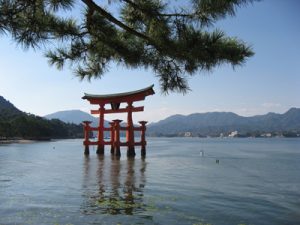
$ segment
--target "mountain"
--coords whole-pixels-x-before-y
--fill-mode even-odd
[[[83,137],[83,129],[81,125],[72,124],[68,124],[61,121],[57,119],[48,120],[44,118],[23,112],[15,107],[14,105],[4,98],[5,97],[0,96],[0,139],[13,139],[17,137],[19,138],[41,140],[47,140],[53,138],[68,138]]]
[[[23,112],[18,109],[11,103],[3,97],[1,95],[0,98],[0,118],[4,119],[8,119],[14,116],[23,114]]]
[[[97,127],[99,123],[99,118],[92,116],[89,114],[80,110],[66,110],[64,111],[60,111],[44,116],[44,118],[51,119],[58,119],[64,122],[69,123],[80,124],[84,121],[92,121],[91,127],[92,126]],[[105,120],[104,123],[105,127],[109,127],[110,126],[108,121]]]
[[[283,114],[270,113],[263,115],[248,117],[243,117],[231,112],[219,112],[199,113],[191,114],[186,116],[182,115],[174,115],[167,118],[156,123],[153,123],[148,126],[147,133],[148,135],[157,136],[174,135],[179,136],[187,132],[191,132],[195,135],[205,136],[209,135],[214,136],[218,136],[222,133],[227,134],[236,131],[242,134],[261,132],[284,132],[295,131],[300,132],[300,109],[296,108],[292,108]]]
[[[64,111],[60,111],[44,116],[45,118],[50,119],[58,119],[64,122],[69,123],[80,124],[83,122],[81,121],[89,120],[87,121],[92,121],[92,123],[98,123],[98,118],[94,117],[87,113],[80,110],[68,110]]]

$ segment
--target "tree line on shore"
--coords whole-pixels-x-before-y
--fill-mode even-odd
[[[147,136],[156,137],[190,137],[209,138],[260,138],[266,138],[277,137],[296,138],[300,138],[300,131],[284,131],[270,132],[256,131],[243,133],[239,133],[235,131],[231,132],[223,133],[219,133],[213,132],[209,134],[205,134],[189,132],[170,133],[164,134],[166,133],[151,133]],[[233,134],[231,133],[236,133],[237,134]]]
[[[11,139],[18,138],[38,140],[46,140],[54,138],[79,138],[83,137],[83,129],[82,125],[78,125],[69,123],[65,123],[57,119],[50,120],[31,114],[26,113],[19,110],[10,103],[3,98],[1,98],[0,105],[0,139]]]

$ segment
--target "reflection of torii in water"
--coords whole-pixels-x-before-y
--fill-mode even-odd
[[[136,160],[132,158],[125,161],[120,161],[120,158],[112,156],[110,160],[105,160],[104,156],[99,156],[97,161],[95,163],[98,167],[96,174],[96,184],[91,182],[90,172],[90,167],[92,167],[91,162],[87,156],[87,158],[84,163],[85,169],[84,176],[88,177],[82,180],[85,182],[84,187],[86,191],[84,194],[86,200],[82,207],[83,214],[122,214],[131,215],[138,210],[139,211],[146,211],[146,206],[144,203],[143,194],[143,188],[145,187],[146,179],[145,175],[146,167],[145,159]],[[90,192],[94,190],[99,190],[94,193]],[[123,167],[127,167],[127,170],[124,170]]]
[[[204,150],[200,150],[200,154],[203,158],[204,156]]]

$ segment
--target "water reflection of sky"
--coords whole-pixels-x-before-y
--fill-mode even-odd
[[[148,138],[148,157],[144,160],[137,156],[133,161],[127,157],[111,158],[109,151],[104,157],[98,157],[94,152],[87,158],[83,156],[82,140],[66,140],[54,142],[46,142],[18,145],[0,146],[0,224],[131,224],[215,224],[229,225],[248,224],[272,225],[277,224],[298,224],[299,219],[300,179],[299,175],[300,165],[299,139],[236,139],[160,138],[154,139]],[[204,149],[204,157],[199,153]],[[219,164],[215,163],[217,159],[221,160]]]
[[[146,211],[146,206],[143,197],[143,190],[146,184],[146,163],[145,159],[120,159],[120,157],[112,156],[99,156],[92,159],[88,156],[84,158],[83,185],[83,196],[84,201],[81,207],[81,212],[86,215],[101,214],[107,214],[114,215],[118,214],[129,215],[137,214],[140,212]]]

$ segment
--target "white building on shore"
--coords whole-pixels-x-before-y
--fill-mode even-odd
[[[238,135],[238,131],[234,131],[232,132],[227,136],[230,137],[236,137]]]

